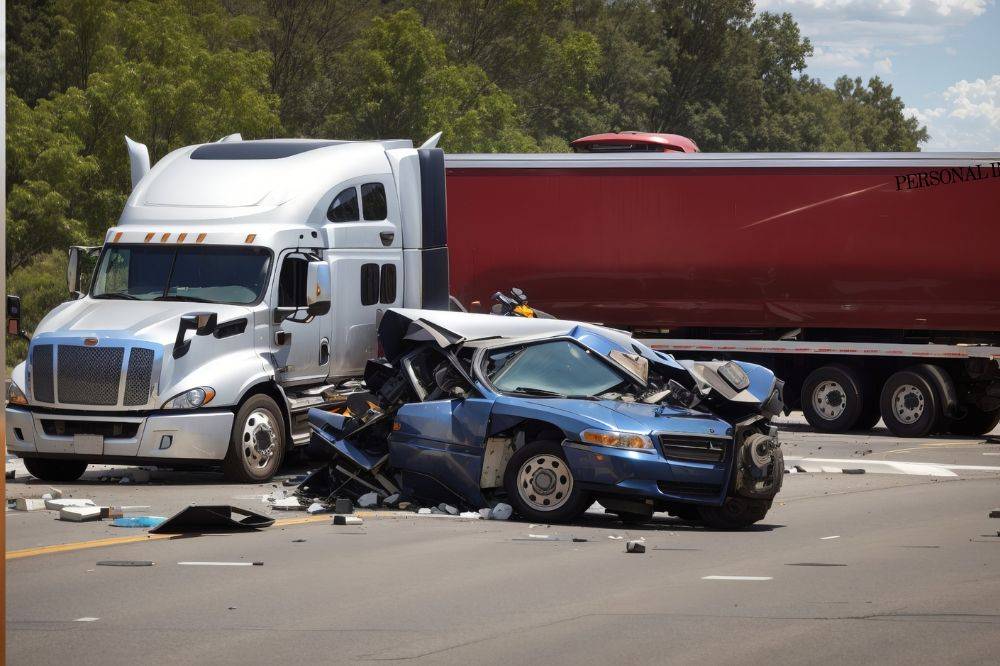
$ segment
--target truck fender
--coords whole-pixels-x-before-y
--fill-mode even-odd
[[[238,412],[241,405],[252,396],[260,394],[267,395],[275,400],[282,414],[285,426],[286,435],[291,442],[291,425],[290,414],[286,395],[281,386],[269,379],[265,379],[252,384],[244,389],[237,403],[233,408],[234,412]]]
[[[939,366],[932,364],[918,364],[911,367],[913,370],[922,374],[930,380],[934,382],[940,393],[942,400],[942,406],[944,414],[949,417],[957,417],[959,404],[957,392],[953,381],[949,374]]]

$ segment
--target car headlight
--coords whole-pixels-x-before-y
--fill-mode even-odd
[[[207,387],[197,387],[184,392],[175,396],[162,405],[164,409],[193,409],[201,407],[210,402],[216,395],[214,389]]]
[[[718,368],[717,372],[732,388],[738,391],[742,391],[748,387],[750,383],[749,377],[742,367],[733,361],[729,361]]]
[[[595,445],[627,449],[654,450],[652,440],[648,436],[634,433],[589,429],[582,432],[580,436],[582,442]]]
[[[27,406],[28,405],[28,401],[23,391],[12,381],[8,384],[7,391],[7,404]]]

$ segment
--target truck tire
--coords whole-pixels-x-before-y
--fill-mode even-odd
[[[880,403],[882,418],[887,428],[896,436],[913,438],[926,436],[932,433],[942,418],[942,409],[940,396],[934,382],[917,370],[907,369],[895,373],[888,378],[882,390]]]
[[[839,364],[833,364],[816,369],[810,373],[803,384],[800,397],[802,410],[809,424],[816,430],[824,432],[839,433],[853,429],[861,417],[865,407],[864,383],[860,372],[851,367]]]
[[[281,466],[286,446],[285,426],[282,414],[276,403],[268,396],[259,393],[245,401],[238,411],[234,420],[230,443],[222,468],[228,481],[244,483],[259,483],[269,481]]]
[[[566,462],[560,443],[552,440],[538,440],[525,445],[511,456],[504,474],[504,486],[509,500],[516,512],[524,518],[540,522],[568,522],[580,516],[592,502],[589,495],[583,492],[574,481],[573,475]]]
[[[727,530],[744,529],[763,519],[772,506],[772,500],[754,500],[728,496],[722,506],[700,506],[698,509],[702,524],[714,529]]]
[[[70,482],[78,480],[88,467],[88,463],[84,461],[25,457],[23,461],[28,472],[37,479],[50,482]]]
[[[951,419],[948,423],[948,432],[955,435],[966,436],[981,436],[990,432],[1000,424],[1000,409],[989,412],[983,410],[973,405],[964,405],[966,413],[962,419]]]

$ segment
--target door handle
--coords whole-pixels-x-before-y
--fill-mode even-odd
[[[292,335],[291,333],[283,330],[275,331],[274,337],[274,341],[277,346],[283,346],[289,343],[291,339]]]
[[[329,361],[330,357],[330,350],[329,341],[326,337],[321,340],[320,346],[319,365],[322,366],[326,365]]]
[[[380,232],[380,238],[383,246],[387,246],[391,245],[394,239],[395,233],[393,232]]]

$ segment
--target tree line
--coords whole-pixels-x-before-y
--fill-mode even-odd
[[[65,297],[65,246],[100,242],[117,219],[131,186],[123,135],[148,144],[153,162],[174,148],[240,132],[246,139],[291,136],[422,139],[443,130],[442,147],[451,152],[567,151],[569,141],[588,134],[627,129],[679,133],[693,138],[704,151],[914,151],[928,139],[927,130],[903,115],[903,103],[885,81],[839,78],[831,88],[808,76],[804,65],[813,48],[790,15],[756,11],[752,0],[14,0],[7,3],[7,237],[9,290],[22,296],[29,326]],[[7,353],[23,356],[23,345],[15,344]]]

